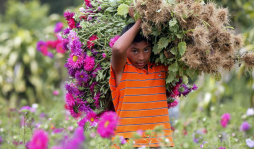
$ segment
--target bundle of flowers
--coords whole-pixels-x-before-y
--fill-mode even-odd
[[[174,97],[182,95],[186,96],[189,92],[196,89],[196,86],[192,86],[188,85],[188,78],[193,78],[203,72],[214,74],[218,80],[221,78],[220,72],[224,69],[229,71],[236,62],[245,61],[248,66],[252,67],[254,63],[252,53],[240,56],[237,50],[243,46],[242,35],[234,35],[232,27],[229,27],[228,10],[224,8],[218,8],[215,3],[210,3],[206,4],[201,0],[197,1],[191,0],[178,0],[174,1],[152,0],[147,1],[145,0],[130,1],[91,0],[86,0],[77,13],[67,11],[64,14],[69,27],[64,30],[61,34],[61,39],[64,51],[69,51],[69,57],[65,66],[72,79],[66,83],[66,88],[68,92],[66,95],[66,104],[72,116],[76,117],[82,112],[87,113],[93,111],[98,114],[108,110],[113,109],[111,99],[110,91],[108,83],[111,54],[111,48],[116,40],[117,40],[122,29],[125,25],[135,21],[127,15],[129,11],[129,7],[133,7],[135,11],[135,18],[139,17],[143,20],[141,26],[143,35],[153,41],[153,53],[151,57],[151,62],[168,66],[168,76],[166,80],[167,87],[169,108],[178,104]],[[185,80],[183,85],[181,79]]]
[[[69,57],[65,65],[72,80],[66,83],[65,87],[67,91],[66,98],[66,106],[73,117],[78,117],[82,113],[88,114],[93,111],[97,114],[113,109],[113,105],[111,99],[111,94],[108,83],[109,77],[111,53],[111,48],[116,40],[117,40],[122,29],[126,23],[126,18],[119,15],[115,15],[117,12],[117,7],[119,3],[112,1],[104,0],[106,1],[93,1],[85,0],[83,7],[81,7],[77,13],[70,12],[68,11],[63,14],[68,24],[68,28],[64,29],[61,35],[61,41],[62,41],[64,50],[69,51]]]
[[[60,41],[61,36],[60,38],[57,34],[62,31],[64,24],[61,22],[57,22],[54,29],[54,34],[56,38],[55,40],[39,41],[37,43],[37,50],[43,54],[45,56],[47,56],[53,58],[54,56],[52,52],[49,52],[54,50],[58,53],[64,54],[66,52],[63,48],[63,45],[61,39]]]

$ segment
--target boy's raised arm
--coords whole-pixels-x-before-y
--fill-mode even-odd
[[[138,19],[134,25],[126,32],[117,40],[112,48],[112,67],[114,71],[115,75],[117,75],[123,71],[123,68],[126,62],[127,58],[127,53],[126,55],[127,50],[133,41],[136,35],[139,31],[139,27],[141,22],[141,19]]]

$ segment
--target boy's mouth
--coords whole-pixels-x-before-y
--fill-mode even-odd
[[[142,68],[147,64],[145,62],[139,62],[135,64],[140,68]]]

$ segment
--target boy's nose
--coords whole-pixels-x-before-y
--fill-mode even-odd
[[[144,54],[141,52],[139,55],[138,60],[143,61],[144,59]]]

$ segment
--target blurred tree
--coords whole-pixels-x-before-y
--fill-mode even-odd
[[[76,6],[82,5],[83,1],[84,0],[41,0],[39,1],[43,4],[46,4],[50,6],[49,11],[50,14],[55,13],[62,15],[65,8],[73,6],[74,7],[78,7]],[[0,0],[0,12],[1,14],[5,14],[6,8],[6,6],[7,0]],[[30,2],[35,0],[20,0],[20,2],[26,2],[24,3]]]
[[[3,16],[0,15],[0,56],[0,101],[8,101],[11,108],[15,107],[20,99],[24,99],[28,100],[30,104],[36,102],[46,102],[51,99],[52,89],[59,86],[61,81],[67,73],[63,66],[65,59],[58,59],[58,57],[52,59],[44,56],[36,50],[36,41],[44,39],[46,34],[50,39],[50,33],[53,33],[55,23],[60,20],[60,16],[56,15],[52,15],[48,17],[48,6],[40,4],[38,0],[34,0],[29,2],[23,3],[17,0],[8,0],[6,7],[6,14]]]

